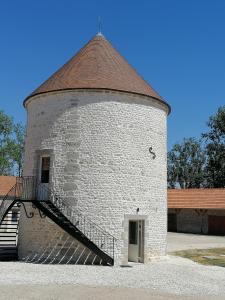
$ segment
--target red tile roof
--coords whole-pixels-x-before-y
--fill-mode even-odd
[[[16,177],[14,176],[0,176],[0,197],[5,196],[9,191],[16,183]]]
[[[219,209],[225,209],[225,189],[168,189],[168,208],[198,208]]]
[[[144,79],[138,75],[134,68],[124,59],[102,35],[97,35],[92,39],[73,57],[63,66],[29,96],[25,99],[24,103],[32,96],[53,91],[76,89],[105,89],[122,91],[150,96],[167,105],[170,111],[170,107]]]

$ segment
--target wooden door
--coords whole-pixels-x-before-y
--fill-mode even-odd
[[[177,232],[177,215],[174,213],[169,213],[168,216],[168,231],[171,232]]]
[[[215,216],[209,215],[208,218],[208,234],[217,235],[225,235],[225,216]]]

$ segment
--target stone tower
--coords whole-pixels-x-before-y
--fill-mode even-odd
[[[93,224],[115,237],[114,252],[114,264],[126,264],[131,261],[148,263],[151,259],[165,254],[166,248],[167,216],[167,197],[166,170],[167,116],[171,108],[136,72],[102,35],[98,34],[92,39],[70,60],[29,96],[23,101],[28,115],[25,151],[24,176],[34,176],[41,186],[46,186],[61,198],[65,206],[73,208]],[[31,260],[36,258],[54,262],[91,263],[92,250],[78,241],[49,218],[42,218],[38,210],[28,204],[27,208],[29,212],[34,214],[34,218],[21,218],[19,237],[19,258]]]

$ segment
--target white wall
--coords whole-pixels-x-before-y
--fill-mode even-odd
[[[136,209],[139,208],[139,215],[148,215],[148,221],[146,227],[145,256],[145,263],[153,257],[165,254],[166,244],[167,213],[166,168],[166,130],[167,107],[148,97],[119,92],[103,91],[84,91],[68,91],[45,94],[33,97],[27,102],[28,118],[24,172],[25,176],[37,174],[37,150],[53,149],[51,175],[52,187],[65,197],[65,202],[72,206],[76,206],[88,217],[117,238],[116,258],[118,263],[127,261],[127,251],[124,242],[125,229],[123,220],[125,214],[136,214]],[[36,234],[26,234],[27,226],[21,226],[20,246],[23,252],[27,250],[23,246],[24,240],[28,238],[31,249]],[[46,239],[51,233],[46,226],[43,230]],[[154,160],[149,152],[150,145],[156,155]],[[37,217],[35,222],[40,222]]]

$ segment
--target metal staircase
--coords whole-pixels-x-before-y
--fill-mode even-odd
[[[90,250],[99,260],[104,265],[114,265],[114,248],[115,238],[93,222],[87,218],[76,208],[66,205],[61,197],[53,191],[38,183],[34,177],[24,177],[22,178],[18,178],[16,184],[3,199],[0,208],[0,236],[3,229],[6,230],[13,229],[12,235],[10,232],[10,237],[14,235],[15,247],[17,242],[18,224],[18,218],[17,221],[17,227],[9,228],[11,226],[8,222],[13,208],[22,205],[26,209],[23,203],[30,202],[46,216],[52,220],[66,232]],[[0,249],[3,248],[0,242]],[[0,251],[0,260],[1,258],[1,250]]]
[[[4,198],[0,206],[0,260],[4,261],[13,260],[17,260],[18,256],[17,249],[18,227],[18,223],[20,214],[20,209],[15,201],[17,192],[16,191],[16,186],[13,187]]]
[[[5,261],[8,260],[17,260],[18,256],[17,249],[18,226],[18,222],[20,214],[19,208],[18,208],[17,205],[13,206],[11,210],[7,213],[0,226],[0,258]]]

